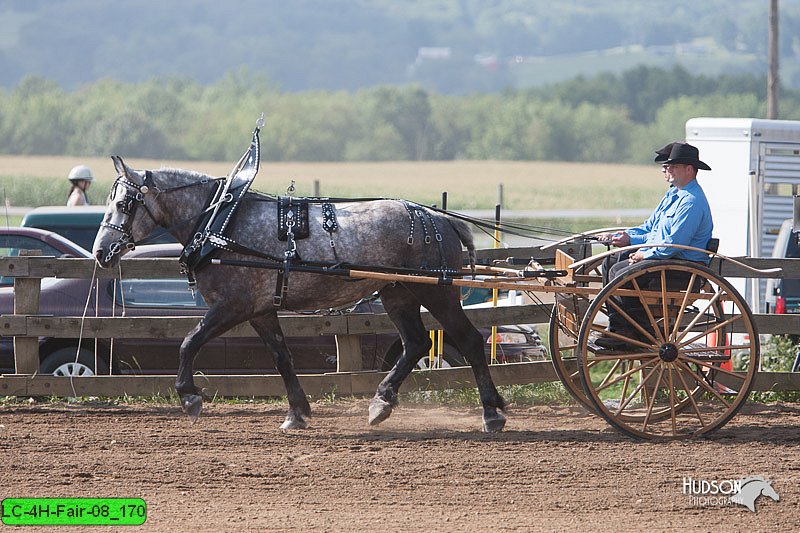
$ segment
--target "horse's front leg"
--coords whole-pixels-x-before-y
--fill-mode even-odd
[[[285,342],[285,338],[281,329],[276,312],[271,312],[251,319],[250,323],[267,346],[271,349],[276,367],[283,379],[287,393],[289,408],[286,419],[280,427],[284,429],[304,429],[308,426],[305,418],[310,416],[311,412],[309,403],[295,372],[290,352]]]
[[[211,307],[202,319],[184,339],[181,345],[179,353],[179,366],[176,378],[176,391],[180,396],[182,409],[192,423],[196,422],[202,410],[203,398],[200,390],[195,386],[193,378],[193,362],[200,349],[208,342],[244,320],[241,316],[215,305]]]

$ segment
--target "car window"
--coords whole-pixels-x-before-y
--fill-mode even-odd
[[[7,235],[0,235],[0,256],[31,256],[38,255],[59,257],[63,254],[53,247],[35,238],[25,236]]]
[[[77,244],[87,250],[91,250],[97,233],[100,228],[79,228],[52,226],[44,224],[38,225],[27,225],[22,227],[32,227],[53,232]]]
[[[100,228],[79,228],[47,227],[46,229],[53,231],[78,244],[87,250],[92,250],[96,236]],[[162,228],[156,228],[147,238],[142,241],[151,244],[174,243],[175,239],[171,234],[165,233]]]
[[[88,250],[92,249],[95,238],[99,228],[90,228],[86,229],[76,228],[46,228],[51,230],[76,243]]]
[[[116,284],[116,301],[118,306],[154,307],[208,307],[199,292],[195,291],[194,297],[188,288],[186,279],[126,279]]]
[[[9,235],[0,235],[0,256],[10,257],[31,256],[51,256],[58,257],[63,254],[53,247],[35,238],[25,236]],[[14,277],[0,276],[0,286],[10,286],[14,284]]]

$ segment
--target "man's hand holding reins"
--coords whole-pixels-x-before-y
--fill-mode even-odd
[[[604,233],[596,235],[598,241],[604,244],[609,244],[615,247],[622,247],[630,245],[631,243],[630,237],[628,233],[623,231],[618,233]]]

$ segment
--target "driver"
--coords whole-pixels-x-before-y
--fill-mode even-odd
[[[697,262],[707,266],[710,259],[707,254],[697,251],[660,246],[666,244],[676,244],[706,249],[712,236],[713,224],[710,208],[704,192],[696,179],[699,170],[712,170],[709,166],[699,159],[699,150],[691,144],[676,142],[663,148],[669,148],[669,154],[661,167],[671,186],[649,219],[642,225],[618,234],[600,234],[598,238],[618,247],[634,244],[652,244],[652,247],[641,248],[629,254],[617,254],[616,259],[604,275],[608,280],[612,280],[628,271],[641,262],[673,258]],[[608,314],[609,320],[608,330],[631,339],[643,340],[640,332],[617,311],[610,307]],[[640,324],[649,330],[646,315],[638,298],[612,296],[611,299]],[[622,349],[630,346],[624,341],[608,335],[602,335],[596,341],[597,345],[607,349]],[[673,279],[680,278],[683,273],[674,273]]]

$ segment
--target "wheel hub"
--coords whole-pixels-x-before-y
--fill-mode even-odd
[[[677,359],[678,355],[678,349],[674,344],[670,343],[666,343],[661,345],[659,349],[659,356],[663,361],[667,362],[671,362]]]

